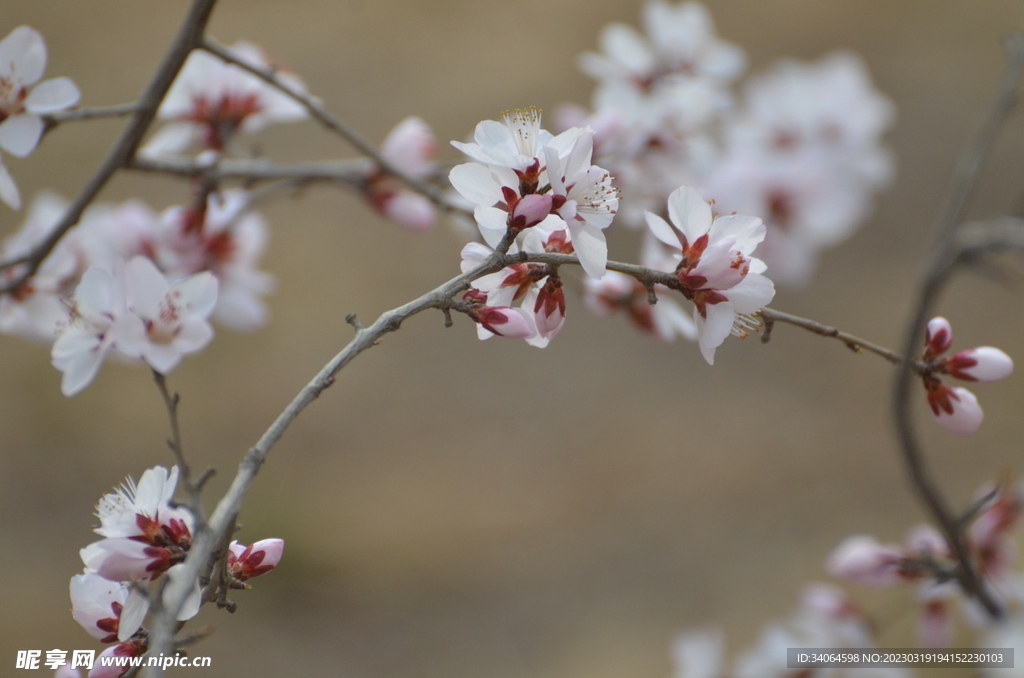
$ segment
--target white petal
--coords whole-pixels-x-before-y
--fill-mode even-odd
[[[63,372],[61,391],[66,397],[72,397],[88,386],[95,377],[105,357],[106,350],[102,350],[78,355],[68,361]]]
[[[712,214],[710,206],[699,194],[696,190],[690,187],[683,186],[671,193],[668,200],[669,215],[672,222],[686,237],[690,245],[699,237],[709,232],[712,222]]]
[[[497,247],[500,242],[507,231],[507,222],[508,214],[497,208],[481,206],[478,205],[474,212],[474,216],[477,222],[480,231],[486,243],[492,247]]]
[[[77,305],[79,309],[91,314],[99,315],[111,312],[114,306],[117,285],[110,272],[94,264],[87,269],[74,293]]]
[[[144,348],[142,357],[148,365],[161,374],[165,375],[171,372],[180,362],[182,358],[182,353],[178,350],[174,344],[160,344],[150,343]]]
[[[149,600],[145,593],[138,587],[133,587],[130,591],[121,613],[118,628],[118,640],[123,642],[129,638],[141,627],[149,608]]]
[[[667,222],[659,216],[645,210],[644,214],[649,228],[652,234],[662,242],[671,247],[681,250],[682,245],[676,233]]]
[[[142,318],[149,321],[157,320],[160,315],[160,306],[168,293],[169,287],[166,279],[149,258],[142,256],[135,256],[124,266],[124,275],[125,285],[131,309]]]
[[[211,341],[214,335],[213,329],[206,320],[193,315],[183,320],[173,344],[176,349],[184,354],[192,353],[201,350]]]
[[[753,313],[771,303],[775,292],[773,282],[767,277],[754,273],[749,274],[738,284],[724,293],[732,304],[736,313],[748,314]]]
[[[8,118],[0,124],[0,147],[18,157],[25,157],[33,151],[42,135],[43,125],[42,120],[38,115],[30,114],[20,114]]]
[[[14,209],[20,209],[21,203],[18,189],[13,179],[4,165],[0,162],[0,199],[9,206]]]
[[[191,316],[204,319],[208,318],[216,304],[218,287],[218,282],[215,276],[207,271],[189,277],[175,284],[170,290],[170,294],[175,297],[175,303],[186,308]]]
[[[61,77],[44,81],[35,86],[29,94],[24,103],[26,109],[33,113],[44,114],[66,109],[76,104],[80,98],[80,93],[77,87],[69,77]]]
[[[568,228],[571,235],[571,240],[575,251],[585,272],[593,278],[601,279],[606,274],[607,254],[607,243],[602,230],[584,223],[577,222],[568,224]]]
[[[747,255],[751,254],[758,244],[764,240],[766,228],[763,222],[760,218],[738,215],[730,215],[715,219],[709,234],[709,239],[712,243],[728,237],[735,237],[735,244],[733,248]]]
[[[46,60],[46,48],[42,37],[38,31],[27,26],[19,26],[0,42],[0,78],[6,78],[11,77],[15,82],[25,86],[33,84],[39,80],[45,70]]]
[[[700,349],[709,365],[713,365],[716,348],[722,344],[726,338],[730,335],[735,314],[731,303],[727,302],[705,305],[707,319],[702,318],[697,310],[694,311],[694,319],[698,329]]]
[[[501,189],[502,187],[497,178],[486,166],[478,163],[466,163],[455,167],[449,173],[449,178],[452,185],[463,197],[476,205],[491,207],[503,200]]]

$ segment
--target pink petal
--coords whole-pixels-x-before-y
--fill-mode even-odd
[[[1002,379],[1010,375],[1013,371],[1013,361],[1006,353],[997,348],[985,346],[961,352],[947,359],[950,374],[955,377],[980,382],[989,382]]]
[[[385,216],[395,223],[413,230],[422,231],[428,230],[434,226],[436,218],[436,213],[432,202],[426,197],[408,190],[400,190],[384,203],[383,209]]]
[[[884,545],[873,537],[866,535],[855,535],[847,538],[836,547],[828,557],[825,568],[832,576],[859,584],[879,587],[892,585],[902,581],[899,569],[899,562],[905,555],[899,547],[892,545]]]

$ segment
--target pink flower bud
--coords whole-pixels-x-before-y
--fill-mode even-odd
[[[854,535],[846,539],[837,546],[828,557],[825,569],[834,577],[863,585],[880,587],[889,586],[900,582],[903,578],[900,567],[905,555],[902,549],[895,545],[886,545],[879,542],[873,537],[865,535]]]
[[[923,557],[927,555],[946,557],[951,557],[948,544],[937,528],[930,524],[921,524],[911,529],[906,538],[907,547],[913,554]]]
[[[432,228],[435,223],[435,211],[431,201],[424,196],[405,190],[401,190],[392,194],[381,203],[381,210],[388,219],[402,226],[415,230],[423,231]]]
[[[545,194],[528,194],[517,201],[512,209],[510,223],[511,227],[520,230],[534,226],[542,221],[551,213],[552,205],[552,196]]]
[[[536,325],[538,334],[546,339],[550,339],[557,335],[563,327],[565,319],[566,302],[560,279],[550,277],[539,292],[534,307]]]
[[[927,350],[934,356],[938,356],[946,352],[950,347],[952,343],[952,332],[950,323],[944,317],[937,317],[929,321],[927,325],[925,342]]]
[[[420,179],[427,176],[434,170],[434,158],[437,152],[437,143],[429,126],[419,117],[408,117],[391,130],[380,148],[381,155],[397,169]]]
[[[985,346],[963,351],[950,357],[945,360],[948,373],[952,376],[966,381],[989,382],[1002,379],[1010,375],[1013,370],[1013,361],[1009,356],[998,348]]]
[[[935,380],[936,386],[932,385],[928,387],[928,401],[934,417],[939,424],[948,431],[960,435],[969,435],[974,433],[982,423],[983,417],[983,412],[974,394],[961,387],[951,388]]]
[[[485,328],[496,335],[508,338],[525,339],[534,336],[536,332],[536,328],[526,312],[518,308],[506,307],[494,307],[484,306],[473,311],[473,316]]]
[[[246,580],[267,573],[276,567],[282,557],[284,540],[274,538],[261,540],[248,546],[241,545],[237,541],[233,541],[229,547],[228,566],[233,576],[240,581]]]

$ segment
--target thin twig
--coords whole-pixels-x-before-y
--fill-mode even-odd
[[[86,207],[91,203],[116,171],[128,165],[154,117],[161,102],[191,50],[200,44],[204,30],[216,0],[194,0],[169,50],[137,102],[137,109],[100,166],[51,231],[46,239],[33,248],[27,257],[0,262],[0,271],[23,263],[24,269],[11,282],[0,287],[0,295],[17,289],[31,276],[68,230],[77,223]]]
[[[253,74],[292,98],[306,108],[310,115],[328,129],[336,133],[359,151],[371,159],[382,172],[395,177],[412,189],[424,195],[441,209],[463,213],[469,213],[464,209],[452,204],[436,187],[410,176],[396,167],[379,153],[377,149],[342,121],[328,112],[315,98],[293,89],[278,77],[274,68],[253,65],[238,57],[230,50],[211,38],[207,36],[200,47],[221,59]]]
[[[910,359],[920,349],[925,325],[932,313],[939,296],[960,258],[956,242],[957,227],[964,207],[973,190],[980,168],[1006,117],[1016,101],[1018,87],[1024,65],[1024,37],[1017,35],[1008,42],[1008,62],[997,93],[980,131],[965,151],[957,167],[944,204],[937,216],[934,228],[937,240],[933,251],[932,260],[917,298],[912,318],[906,330],[903,351],[906,360],[896,374],[893,401],[893,415],[902,454],[911,482],[942,531],[958,564],[958,581],[966,592],[977,599],[993,618],[1000,618],[1003,614],[1001,607],[994,599],[973,566],[963,540],[959,522],[932,476],[915,433],[910,410],[912,378]]]
[[[217,181],[235,179],[250,182],[259,182],[285,179],[311,181],[335,181],[360,186],[375,169],[372,162],[367,159],[298,163],[273,163],[262,160],[222,160],[214,164],[201,164],[189,158],[147,158],[137,157],[128,165],[128,169],[145,172],[160,173]]]
[[[153,368],[152,374],[160,392],[167,410],[171,432],[171,436],[167,441],[168,446],[174,454],[179,471],[181,486],[185,488],[188,495],[188,507],[197,524],[202,522],[201,503],[201,485],[193,482],[190,467],[185,458],[181,441],[178,413],[179,397],[177,393],[171,394],[167,386],[165,376]],[[207,482],[204,477],[201,482]]]
[[[842,342],[855,353],[859,353],[865,350],[875,354],[897,365],[903,364],[904,358],[896,352],[837,329],[814,321],[765,307],[756,314],[761,316],[766,322],[784,322],[802,328],[818,335],[836,339]],[[911,364],[915,372],[921,375],[931,374],[927,364],[913,359]]]
[[[101,118],[122,117],[135,113],[139,110],[139,103],[130,103],[121,105],[87,108],[81,108],[51,113],[43,116],[44,126],[44,131],[48,131],[58,125],[66,122],[98,119]]]

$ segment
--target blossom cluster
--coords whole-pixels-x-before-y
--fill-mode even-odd
[[[73,618],[91,635],[102,643],[113,644],[103,651],[102,656],[139,657],[148,649],[147,634],[142,625],[150,607],[151,597],[161,590],[155,583],[162,575],[172,580],[181,575],[184,560],[192,544],[195,527],[192,512],[172,502],[178,478],[177,466],[169,470],[158,466],[145,471],[137,485],[129,476],[123,485],[100,499],[95,512],[101,523],[95,531],[104,538],[80,550],[86,572],[72,577],[70,585]],[[279,539],[266,539],[247,546],[234,541],[223,556],[222,577],[229,587],[246,588],[244,581],[271,571],[281,559],[284,542]],[[206,598],[197,581],[177,617],[182,622],[196,615]],[[129,666],[106,666],[96,663],[88,678],[114,678],[129,670]]]
[[[643,9],[644,34],[621,22],[608,25],[600,35],[601,52],[582,55],[581,68],[598,82],[590,111],[578,106],[563,105],[556,116],[561,126],[591,125],[595,130],[595,159],[614,173],[624,196],[621,218],[628,226],[642,227],[645,211],[659,211],[670,193],[682,184],[692,186],[722,209],[761,216],[767,225],[763,256],[779,281],[795,285],[805,283],[814,269],[818,250],[842,242],[870,213],[872,196],[892,179],[893,161],[880,139],[895,117],[893,105],[873,88],[864,64],[851,53],[835,53],[812,65],[785,59],[763,74],[750,79],[738,104],[731,89],[746,67],[742,49],[717,37],[710,13],[696,1],[671,4],[663,0],[650,0]]]
[[[652,258],[644,264],[675,276],[672,286],[694,303],[693,321],[671,300],[658,312],[636,308],[634,285],[621,275],[606,276],[607,246],[603,231],[611,223],[620,202],[609,172],[591,163],[595,131],[590,127],[572,128],[555,136],[540,127],[540,112],[531,108],[504,114],[504,124],[488,120],[478,124],[473,143],[452,143],[476,161],[457,166],[449,173],[453,187],[472,204],[480,233],[489,246],[510,252],[575,254],[588,277],[588,305],[611,310],[618,305],[627,306],[640,324],[669,338],[675,333],[697,339],[708,362],[712,364],[715,350],[735,329],[758,322],[750,316],[772,300],[774,284],[762,275],[766,266],[751,254],[766,232],[760,218],[737,215],[717,216],[694,189],[680,186],[668,198],[668,212],[675,228],[654,213],[646,212],[650,234],[662,244],[649,243]],[[566,303],[558,267],[534,263],[518,263],[472,281],[473,288],[464,297],[470,316],[479,323],[481,339],[496,335],[523,339],[543,348],[564,326]],[[492,254],[488,248],[473,242],[463,250],[463,272],[471,271]],[[521,307],[511,308],[511,302],[522,299]]]
[[[63,373],[62,390],[68,396],[79,392],[90,383],[112,348],[127,359],[140,359],[164,375],[175,368],[183,356],[201,349],[214,337],[208,318],[235,329],[252,330],[264,324],[267,312],[260,298],[272,288],[271,278],[256,268],[265,247],[267,228],[263,218],[251,210],[248,195],[239,189],[201,196],[194,205],[172,207],[159,214],[137,199],[116,205],[94,204],[42,262],[36,272],[0,301],[0,331],[51,345],[53,364]],[[27,255],[48,236],[65,211],[66,202],[46,192],[37,197],[21,229],[4,241],[0,250],[8,259]],[[23,274],[20,266],[3,272],[2,279],[10,283]]]
[[[937,317],[930,320],[926,328],[925,351],[921,361],[927,366],[928,372],[922,378],[931,411],[936,421],[948,431],[962,435],[969,435],[977,430],[983,420],[983,412],[973,393],[962,387],[948,387],[938,376],[944,374],[967,382],[988,382],[1000,380],[1010,375],[1014,369],[1012,359],[1000,349],[987,346],[962,351],[946,358],[941,358],[951,347],[953,338],[951,324],[944,317]]]
[[[952,575],[958,566],[944,536],[933,525],[923,524],[912,529],[902,544],[884,543],[869,535],[854,535],[841,542],[829,556],[826,567],[831,575],[851,583],[874,587],[916,586],[920,613],[918,628],[919,640],[923,647],[948,647],[955,635],[955,612],[959,609],[964,620],[975,629],[992,629],[992,621],[974,599],[965,596]],[[1003,606],[1024,606],[1024,580],[1019,572],[1011,571],[1018,550],[1011,534],[1024,506],[1024,488],[1018,485],[1002,484],[985,488],[979,494],[973,519],[964,536],[964,544],[972,564],[990,594]]]

